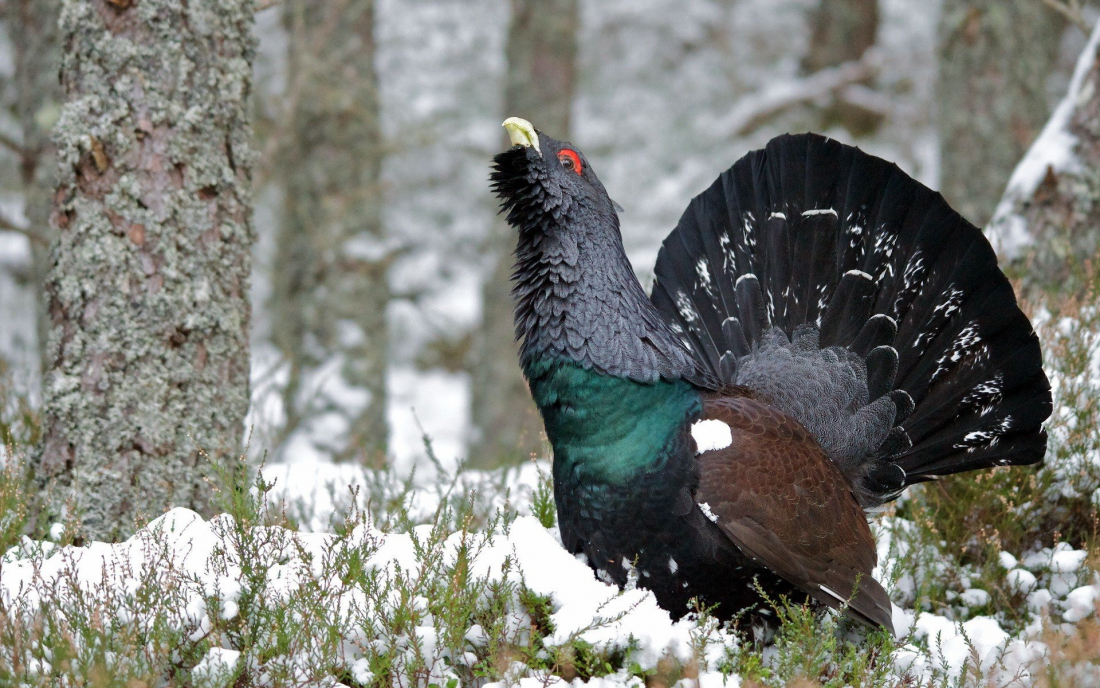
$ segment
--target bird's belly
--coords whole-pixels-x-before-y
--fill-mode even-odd
[[[634,585],[652,591],[659,605],[676,619],[700,608],[718,607],[712,612],[723,620],[732,618],[743,609],[756,608],[745,616],[748,621],[767,620],[771,614],[757,590],[757,582],[769,595],[794,594],[792,586],[747,557],[712,523],[695,508],[683,515],[675,515],[675,501],[662,504],[656,499],[645,503],[620,498],[612,491],[600,490],[579,499],[568,507],[575,516],[563,525],[563,535],[568,532],[573,538],[565,543],[574,553],[583,554],[600,579],[620,587]]]

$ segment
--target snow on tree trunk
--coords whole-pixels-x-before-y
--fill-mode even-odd
[[[939,74],[937,100],[942,155],[940,189],[953,208],[979,227],[989,220],[1012,170],[1050,115],[1046,87],[1048,77],[1055,69],[1064,22],[1061,16],[1038,0],[945,0],[939,28]]]
[[[134,530],[135,522],[177,505],[209,513],[211,487],[205,480],[211,464],[233,457],[241,450],[242,422],[249,403],[250,255],[253,236],[251,196],[252,136],[250,118],[253,0],[63,0],[59,28],[63,49],[61,74],[65,100],[56,129],[58,182],[51,221],[55,235],[47,284],[51,322],[44,396],[44,441],[34,466],[46,506],[54,515],[71,505],[88,538],[121,538]]]
[[[318,452],[336,459],[354,459],[377,466],[384,462],[386,449],[386,369],[389,351],[386,311],[390,298],[387,276],[390,257],[384,241],[381,212],[380,176],[383,157],[373,31],[374,0],[295,0],[286,6],[285,20],[289,30],[290,97],[293,118],[283,156],[285,204],[275,260],[273,310],[275,341],[290,363],[290,378],[283,397],[287,415],[285,452],[294,458]]]
[[[1100,251],[1100,26],[1099,22],[1078,61],[1067,93],[1038,137],[1011,176],[1004,195],[986,232],[1002,257],[1027,268],[1019,273],[1027,289],[1033,286],[1075,291],[1088,285],[1079,281],[1078,271],[1091,261],[1093,270]]]
[[[31,270],[37,305],[35,329],[41,366],[44,371],[46,363],[46,343],[49,327],[45,286],[49,264],[49,244],[51,236],[49,218],[56,178],[56,162],[51,130],[59,115],[62,96],[58,73],[61,60],[61,49],[57,27],[60,11],[60,0],[19,0],[8,4],[7,18],[15,30],[9,32],[14,45],[17,114],[21,125],[23,138],[21,168],[25,198],[25,213],[31,238]]]
[[[483,289],[483,315],[472,350],[472,418],[475,434],[470,451],[471,465],[485,467],[521,460],[542,449],[542,424],[518,365],[510,282],[516,238],[513,230],[499,218],[493,223],[488,249],[494,260],[491,274]],[[512,0],[513,13],[506,46],[507,71],[504,102],[505,116],[523,117],[554,138],[568,140],[576,70],[578,14],[577,0]],[[502,148],[508,145],[506,137],[502,136]]]

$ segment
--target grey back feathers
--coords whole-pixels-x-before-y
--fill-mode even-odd
[[[891,396],[881,396],[869,401],[866,363],[862,358],[843,347],[819,348],[819,332],[815,326],[802,326],[796,329],[792,340],[779,328],[771,328],[764,334],[755,350],[738,361],[735,384],[754,390],[770,404],[798,420],[818,441],[826,453],[855,485],[864,477],[895,424],[898,408]]]

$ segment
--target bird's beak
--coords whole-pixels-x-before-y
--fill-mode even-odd
[[[507,131],[510,141],[513,146],[517,145],[532,148],[541,156],[541,150],[539,145],[538,136],[533,126],[529,121],[516,117],[510,117],[504,121],[502,125]]]

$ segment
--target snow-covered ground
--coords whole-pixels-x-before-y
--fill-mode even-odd
[[[538,491],[546,488],[547,463],[533,463],[503,472],[464,472],[452,480],[438,473],[410,484],[392,472],[378,473],[347,464],[297,462],[263,469],[268,512],[285,514],[299,523],[299,531],[245,524],[226,514],[208,521],[179,508],[156,519],[126,542],[72,547],[26,540],[0,558],[0,611],[29,620],[39,613],[78,617],[99,605],[100,623],[121,629],[144,613],[202,650],[192,674],[198,685],[218,686],[247,668],[260,685],[283,685],[279,677],[294,676],[310,685],[339,685],[316,677],[317,658],[329,651],[359,684],[367,684],[384,645],[398,686],[463,685],[486,652],[485,628],[463,616],[469,627],[456,629],[425,594],[440,582],[486,590],[509,582],[521,584],[494,613],[508,617],[496,631],[525,637],[538,632],[543,653],[581,642],[602,653],[625,653],[619,667],[572,685],[640,686],[639,672],[652,672],[671,661],[696,667],[699,688],[740,685],[740,677],[730,673],[730,654],[745,651],[736,635],[695,617],[674,622],[648,592],[629,586],[623,593],[602,581],[562,548],[555,527],[544,527],[533,514]],[[1075,625],[1093,616],[1100,603],[1100,577],[1087,565],[1087,553],[1067,545],[999,555],[997,574],[955,596],[950,617],[921,611],[917,588],[921,566],[937,567],[937,551],[915,553],[914,523],[888,515],[876,522],[880,561],[876,574],[895,598],[894,623],[900,641],[885,661],[899,681],[908,674],[921,684],[980,673],[985,685],[1030,685],[1032,673],[1047,659],[1050,631],[1072,634]],[[322,610],[328,631],[339,633],[339,643],[325,650],[320,640],[302,639],[279,652],[260,653],[228,630],[237,614],[257,614],[257,594],[268,611],[282,607],[296,618]],[[986,614],[991,594],[981,586],[1005,588],[1025,599],[1024,622],[1009,626]],[[506,683],[533,688],[565,681],[516,659],[497,677]],[[489,526],[445,525],[440,506],[460,493],[475,514],[489,515]],[[549,600],[550,622],[540,627],[517,595],[520,588]],[[417,626],[399,631],[403,639],[393,651],[388,623],[411,603]],[[405,525],[381,522],[379,504],[397,499]],[[1100,356],[1094,354],[1093,368],[1089,383],[1100,381]],[[49,673],[49,659],[42,657],[34,670]],[[1072,323],[1057,326],[1072,336]],[[333,524],[348,523],[334,535]]]
[[[639,671],[651,671],[670,658],[684,665],[698,662],[699,687],[739,686],[739,677],[720,672],[727,653],[738,650],[738,637],[689,617],[674,623],[646,590],[629,588],[623,593],[597,579],[589,568],[563,550],[555,528],[544,528],[534,516],[520,515],[490,534],[458,530],[441,537],[429,522],[404,532],[383,532],[365,519],[344,535],[267,528],[261,540],[266,552],[242,548],[238,524],[225,515],[206,521],[188,510],[176,509],[158,518],[126,542],[74,548],[27,542],[3,556],[0,599],[4,612],[31,618],[48,603],[49,613],[64,615],[98,600],[108,604],[104,624],[121,627],[136,620],[129,616],[140,607],[193,642],[213,639],[195,671],[209,678],[203,685],[221,685],[215,675],[234,671],[242,650],[227,633],[211,635],[211,629],[233,619],[257,585],[255,567],[264,567],[259,578],[266,604],[300,613],[301,598],[310,590],[342,637],[337,655],[364,685],[372,649],[383,641],[385,618],[403,603],[400,584],[415,590],[415,581],[434,575],[451,575],[459,553],[471,554],[466,573],[484,587],[510,579],[550,601],[551,622],[541,642],[548,649],[584,640],[601,652],[624,651]],[[894,606],[894,622],[900,641],[888,660],[899,679],[908,674],[924,682],[979,669],[991,685],[1028,685],[1031,673],[1045,658],[1044,623],[1066,627],[1092,615],[1100,598],[1100,580],[1085,565],[1085,552],[1062,545],[1018,557],[1002,553],[1003,584],[1026,593],[1031,620],[1021,632],[1010,634],[988,615],[962,621]],[[457,668],[475,663],[485,632],[474,624],[461,631],[468,643],[457,649],[443,640],[456,632],[426,613],[407,634],[406,652],[393,661],[398,672],[424,666],[427,673],[398,677],[398,685],[444,685],[463,676]],[[307,638],[285,656],[265,657],[257,675],[288,668],[307,681],[318,649]],[[889,573],[901,554],[890,536],[905,524],[880,523],[881,573]],[[547,686],[563,680],[517,662],[508,668],[505,681],[528,686],[528,678]],[[347,583],[348,555],[359,551],[377,589]],[[501,612],[514,617],[505,625],[513,630],[533,628],[530,612],[517,604]],[[639,680],[624,670],[594,679],[599,685],[637,685]],[[302,494],[320,487],[299,471],[281,475]],[[163,608],[138,601],[146,585],[164,590]],[[967,589],[962,602],[980,609],[989,601],[986,590]],[[520,477],[518,494],[531,487],[528,475]],[[49,673],[49,662],[43,658],[36,670]],[[333,471],[327,476],[348,479],[347,471]],[[427,607],[436,600],[412,601]]]
[[[200,686],[226,686],[221,678],[247,669],[258,685],[282,685],[288,675],[310,685],[338,685],[334,675],[347,675],[362,685],[383,664],[396,685],[454,687],[492,680],[534,688],[563,681],[556,653],[590,651],[608,659],[572,685],[641,686],[640,674],[667,670],[669,664],[694,667],[696,688],[741,685],[736,669],[750,652],[762,656],[763,667],[784,662],[781,644],[758,650],[704,618],[673,621],[643,589],[610,587],[564,550],[549,519],[548,463],[534,462],[502,472],[453,471],[444,463],[424,465],[410,478],[401,471],[376,472],[352,465],[313,460],[274,464],[261,469],[265,489],[253,488],[252,497],[265,505],[206,520],[179,508],[155,520],[126,542],[72,547],[25,539],[0,557],[0,633],[6,621],[51,618],[57,628],[84,628],[81,642],[104,643],[96,633],[132,633],[135,626],[171,636],[191,649],[180,658]],[[996,553],[992,560],[961,566],[956,550],[968,544],[928,540],[929,529],[889,511],[874,522],[881,562],[875,574],[892,594],[897,642],[879,662],[897,681],[908,675],[924,684],[1025,686],[1080,628],[1095,628],[1100,601],[1100,579],[1087,552],[1066,542]],[[1035,319],[1046,349],[1055,400],[1047,467],[1042,472],[1044,510],[1069,501],[1096,503],[1100,495],[1100,441],[1095,400],[1100,398],[1100,316],[1086,307],[1073,319],[1038,312]],[[40,673],[50,671],[48,652],[34,646],[31,632],[22,639],[20,660]],[[491,667],[489,647],[501,640],[538,651]],[[1073,666],[1081,685],[1100,685],[1095,649],[1089,659]],[[295,642],[275,643],[279,623],[303,630]],[[297,524],[297,529],[260,525],[260,511]],[[850,637],[826,617],[815,632]],[[546,599],[548,620],[540,618],[527,593]],[[142,658],[115,657],[101,660],[131,667]],[[248,636],[240,628],[250,624],[273,629]],[[54,541],[65,538],[60,525],[51,531]],[[1036,511],[1028,503],[1020,519]]]

